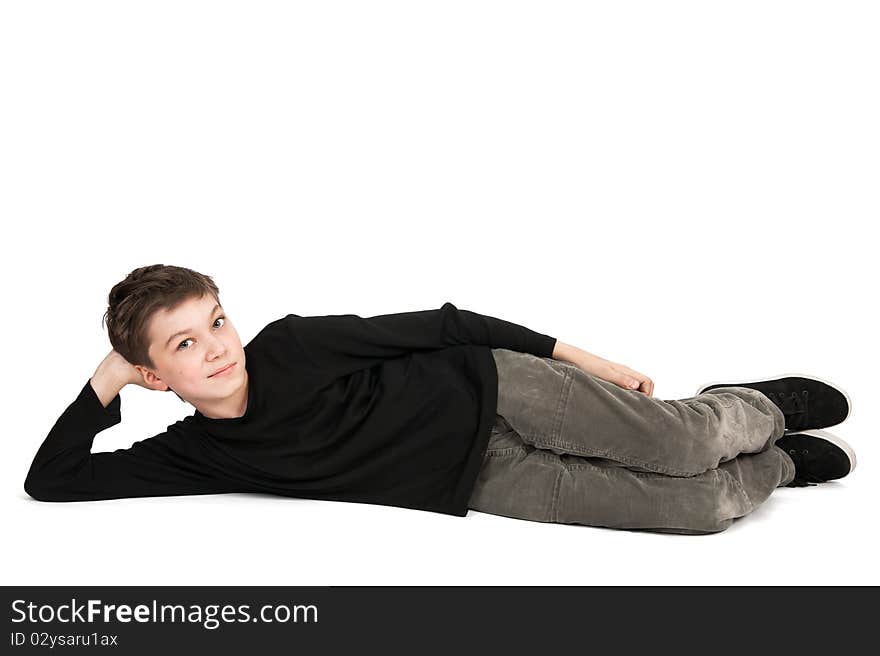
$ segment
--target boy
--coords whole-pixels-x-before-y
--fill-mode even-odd
[[[245,348],[220,303],[218,289],[210,277],[180,266],[152,265],[134,270],[111,290],[106,318],[112,350],[52,428],[35,457],[24,485],[29,496],[42,501],[75,501],[147,496],[259,492],[295,497],[388,505],[465,516],[470,509],[525,519],[686,534],[719,532],[760,505],[778,485],[803,485],[845,476],[856,465],[854,453],[842,440],[817,429],[839,423],[849,414],[849,397],[830,384],[804,376],[736,385],[714,385],[690,399],[664,401],[652,398],[653,384],[649,377],[516,324],[462,310],[447,302],[439,309],[362,318],[355,315],[303,317],[291,314],[267,324]],[[95,434],[121,421],[119,392],[127,383],[176,394],[197,410],[154,436],[113,452],[89,453]]]

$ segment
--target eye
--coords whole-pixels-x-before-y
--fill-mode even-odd
[[[191,338],[186,338],[188,339],[181,341],[177,348],[177,351],[186,350],[181,348],[186,342],[191,341]],[[225,325],[225,316],[220,316],[215,320],[214,325],[218,321],[224,321],[223,325]]]

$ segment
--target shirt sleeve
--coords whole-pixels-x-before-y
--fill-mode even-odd
[[[332,367],[358,360],[367,365],[374,360],[394,358],[413,352],[467,345],[477,345],[529,353],[541,357],[551,357],[557,339],[523,326],[497,318],[457,308],[449,301],[439,309],[381,315],[364,319],[354,314],[303,317],[291,314],[283,319],[287,327],[313,362]]]
[[[129,448],[108,452],[90,453],[95,434],[121,422],[121,400],[119,394],[104,408],[89,379],[77,397],[60,416],[37,452],[24,483],[24,490],[36,500],[57,502],[99,500],[136,497],[211,494],[244,491],[212,474],[201,456],[202,442],[188,428],[188,418],[169,426],[166,431],[135,443]]]

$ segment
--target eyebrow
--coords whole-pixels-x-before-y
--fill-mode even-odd
[[[191,328],[179,331],[170,336],[168,340],[166,341],[165,348],[167,348],[172,340],[179,336],[192,332],[193,331]],[[213,316],[217,311],[217,310],[221,308],[220,304],[216,304],[209,316],[209,317]]]

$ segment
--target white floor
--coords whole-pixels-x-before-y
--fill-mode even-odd
[[[515,520],[471,511],[465,518],[362,504],[310,501],[258,495],[228,495],[134,499],[70,504],[53,504],[33,502],[22,492],[4,496],[3,514],[8,530],[0,574],[4,584],[403,585],[425,585],[770,584],[878,584],[876,517],[876,447],[863,445],[859,467],[847,480],[806,488],[780,488],[753,514],[737,521],[724,533],[705,536],[664,535]]]

